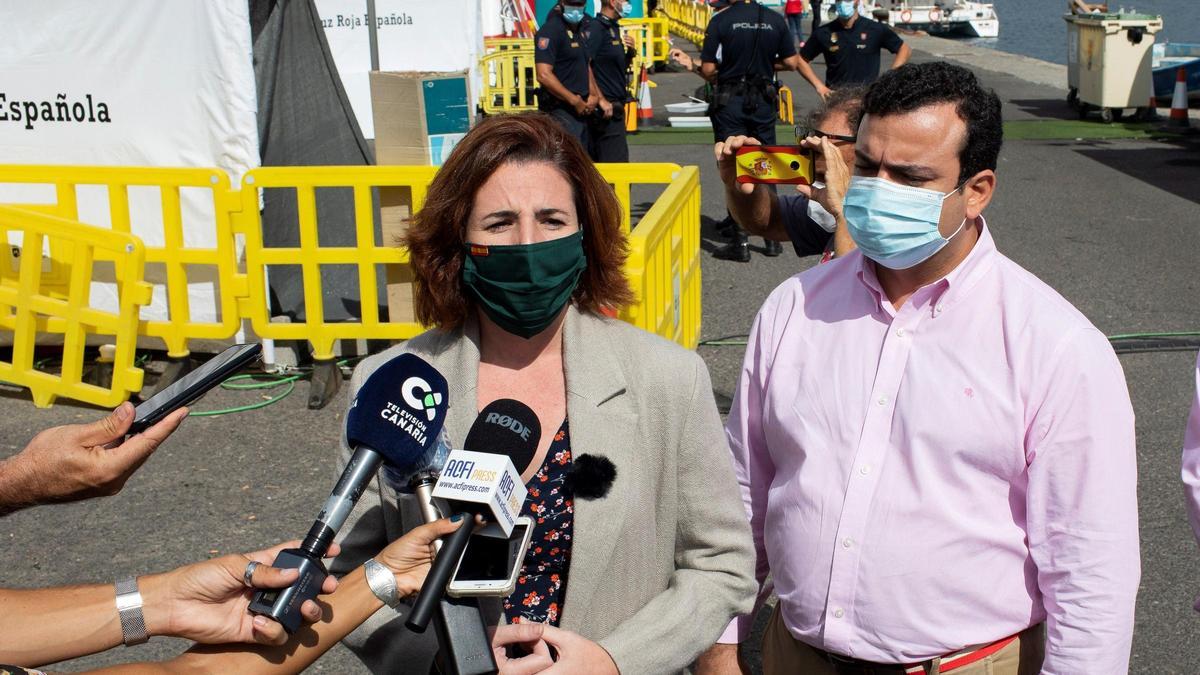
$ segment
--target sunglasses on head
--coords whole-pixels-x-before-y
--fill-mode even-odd
[[[852,143],[856,143],[857,137],[852,135],[843,135],[828,133],[818,129],[805,126],[797,126],[795,132],[798,139],[802,139],[812,136],[820,138],[830,138],[831,140],[842,141]]]

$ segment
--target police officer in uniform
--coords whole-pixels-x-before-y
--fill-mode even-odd
[[[880,50],[885,49],[896,54],[892,68],[898,68],[909,60],[911,50],[890,27],[859,15],[856,2],[840,0],[836,3],[837,19],[815,30],[800,52],[799,72],[824,99],[832,89],[847,85],[867,85],[878,79],[880,68]],[[819,55],[823,55],[826,63],[826,78],[823,84],[809,64]]]
[[[716,141],[722,141],[732,136],[749,136],[765,145],[774,145],[778,101],[774,75],[777,69],[797,69],[799,65],[794,40],[781,14],[763,7],[754,0],[735,0],[728,2],[718,0],[712,6],[729,5],[726,9],[713,16],[708,25],[701,54],[701,76],[716,84],[709,110]],[[713,253],[715,258],[749,262],[748,236],[728,217],[726,227],[731,226],[733,242]],[[767,240],[766,255],[776,256],[783,252],[779,242]]]
[[[535,53],[536,75],[540,88],[538,97],[539,109],[553,116],[586,147],[588,147],[588,119],[599,106],[600,95],[590,68],[587,45],[588,17],[585,10],[586,0],[561,0],[550,12],[535,36]]]
[[[600,93],[599,105],[590,120],[588,134],[588,152],[594,162],[629,162],[629,153],[626,139],[625,104],[629,98],[628,85],[630,78],[629,65],[635,56],[633,36],[622,36],[618,20],[632,13],[633,5],[627,0],[602,0],[600,11],[588,27],[588,50],[593,76]]]

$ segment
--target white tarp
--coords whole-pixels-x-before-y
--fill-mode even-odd
[[[180,167],[218,167],[226,170],[237,185],[243,173],[259,164],[256,93],[247,0],[41,0],[0,3],[0,163]],[[182,190],[185,246],[210,248],[216,243],[209,190]],[[156,189],[130,189],[133,231],[149,245],[163,244],[161,205]],[[96,186],[79,188],[80,219],[95,225],[110,226],[106,190]],[[216,318],[215,287],[211,280],[188,284],[193,321],[212,321]],[[0,184],[0,202],[53,203],[53,190]],[[92,287],[92,306],[109,309],[116,308],[114,287],[97,281]],[[153,305],[143,310],[143,319],[166,319],[165,288],[157,285]],[[148,269],[148,280],[155,281],[155,270]]]
[[[478,62],[483,52],[483,26],[479,0],[375,0],[379,69],[385,71],[434,72],[471,72],[472,108],[477,103],[481,81]],[[371,61],[366,0],[316,0],[328,43],[352,108],[365,138],[374,138],[369,79]]]

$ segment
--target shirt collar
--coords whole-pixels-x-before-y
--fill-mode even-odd
[[[947,275],[917,290],[908,301],[919,307],[928,303],[935,315],[958,302],[993,265],[997,252],[994,240],[984,218],[981,214],[978,218],[979,237],[968,256]],[[876,263],[859,253],[857,276],[872,294],[880,309],[894,314],[890,302],[876,274]]]

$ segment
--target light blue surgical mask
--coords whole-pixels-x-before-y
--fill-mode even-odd
[[[856,176],[851,179],[843,206],[848,232],[858,247],[866,257],[887,268],[898,270],[911,268],[931,258],[964,228],[966,218],[950,238],[942,237],[938,227],[944,200],[959,190],[962,186],[949,193],[897,184],[881,178]]]
[[[563,17],[566,22],[572,24],[578,24],[583,20],[586,15],[585,7],[575,7],[563,6]]]
[[[624,2],[618,11],[619,15],[623,18],[627,18],[631,16],[633,12],[633,7],[632,3],[628,2]]]
[[[842,19],[847,19],[854,15],[855,9],[855,2],[840,1],[836,3],[836,12],[838,17]]]

